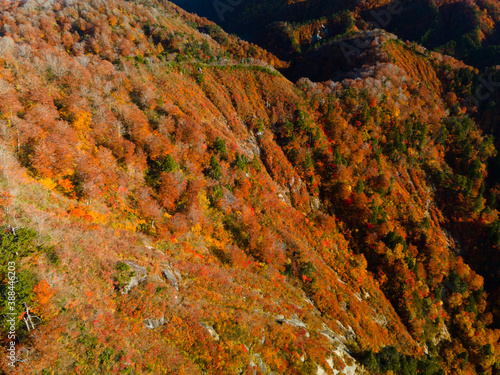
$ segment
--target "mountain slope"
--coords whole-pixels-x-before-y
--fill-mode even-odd
[[[11,368],[5,355],[1,368],[8,373],[284,373],[289,374],[390,372],[439,374],[498,373],[500,332],[490,327],[498,317],[483,286],[483,279],[459,256],[468,242],[459,243],[457,233],[471,224],[490,232],[489,242],[498,233],[496,208],[485,209],[482,189],[489,160],[496,152],[491,140],[475,129],[458,104],[458,112],[451,112],[443,89],[465,64],[436,54],[430,57],[382,32],[374,46],[364,52],[372,58],[337,82],[314,83],[305,79],[294,85],[274,68],[287,66],[272,54],[224,33],[219,27],[168,3],[118,1],[102,2],[4,3],[1,21],[1,167],[2,259],[15,261],[18,277],[16,314],[21,317],[24,301],[40,319],[33,330],[17,320],[17,367]],[[7,261],[1,270],[3,294],[8,288]]]

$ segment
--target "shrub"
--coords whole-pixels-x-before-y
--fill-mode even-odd
[[[246,170],[247,166],[247,162],[245,157],[239,154],[237,154],[235,163],[237,168],[242,171]]]
[[[219,162],[215,156],[216,155],[212,155],[210,161],[210,171],[209,173],[211,177],[217,180],[220,180],[222,176],[222,171]]]
[[[23,302],[30,306],[33,296],[33,289],[38,280],[29,270],[25,269],[23,264],[22,259],[36,252],[46,250],[45,248],[37,245],[35,241],[37,234],[35,230],[26,228],[22,228],[15,230],[5,226],[0,228],[0,259],[2,259],[0,266],[0,293],[3,297],[0,303],[2,314],[11,313],[18,315],[24,310]],[[15,322],[16,328],[16,336],[22,341],[27,335],[27,331],[23,321],[17,318]],[[9,305],[8,297],[13,291],[15,294],[15,306]],[[8,331],[7,324],[0,329],[3,331]]]
[[[114,284],[116,289],[119,290],[123,289],[128,283],[130,279],[131,278],[135,276],[135,271],[132,271],[130,267],[126,263],[122,262],[118,262],[115,266],[115,273],[113,277]]]
[[[216,151],[220,156],[221,154],[221,158],[226,159],[227,157],[227,151],[226,142],[222,139],[223,138],[217,137],[214,144],[214,147]]]
[[[149,160],[148,162],[149,168],[146,170],[144,179],[147,185],[154,188],[159,188],[161,182],[160,180],[162,172],[170,173],[174,172],[178,170],[178,166],[174,158],[169,154],[162,160],[155,160],[157,161]]]

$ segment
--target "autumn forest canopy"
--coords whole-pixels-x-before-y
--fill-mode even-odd
[[[499,7],[495,1],[277,1],[262,0],[201,2],[178,0],[178,5],[162,0],[0,0],[0,316],[0,374],[194,374],[500,375],[500,134]]]

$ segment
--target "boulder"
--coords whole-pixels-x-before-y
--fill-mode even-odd
[[[121,290],[121,294],[124,295],[129,293],[132,289],[146,280],[147,275],[147,271],[145,267],[140,266],[135,263],[131,261],[123,261],[123,263],[127,264],[130,268],[132,270],[135,272],[135,276],[132,277],[127,285]]]
[[[165,324],[165,321],[164,317],[159,318],[161,319],[151,319],[149,318],[144,320],[144,324],[146,328],[150,329],[154,329],[159,327]]]
[[[163,271],[164,276],[177,291],[179,290],[179,281],[181,281],[181,275],[179,271],[171,268],[171,267],[167,265]]]

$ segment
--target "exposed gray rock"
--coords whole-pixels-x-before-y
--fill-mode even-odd
[[[208,331],[211,336],[215,341],[219,341],[220,337],[219,336],[213,327],[213,326],[210,325],[204,322],[199,323]]]
[[[372,297],[371,296],[367,291],[362,288],[361,287],[362,294],[363,292],[363,297],[364,299],[368,299]]]
[[[263,345],[264,345],[266,338],[265,334],[264,334],[261,340],[259,340],[262,346]]]
[[[166,265],[164,271],[163,269],[163,274],[165,277],[176,290],[179,290],[179,281],[181,281],[181,275],[179,271],[171,268],[170,266]]]
[[[250,148],[249,153],[247,148],[245,149],[248,160],[253,160],[254,156],[260,157],[261,151],[258,145],[258,144],[257,140],[254,135],[250,133],[249,137],[247,140],[247,144],[248,144]]]
[[[345,344],[347,341],[345,337],[341,335],[335,333],[327,326],[323,322],[323,328],[318,332],[325,336],[329,339],[331,343],[336,345],[336,349],[332,352],[344,362],[346,366],[341,372],[333,368],[333,362],[332,357],[326,360],[334,374],[340,374],[353,375],[358,374],[358,364],[355,359],[351,356],[348,348]],[[337,322],[340,327],[350,335],[351,330],[353,335],[354,333],[351,327],[347,329],[338,321]],[[327,373],[321,366],[318,367],[316,375],[323,375]]]
[[[132,289],[140,284],[146,280],[147,276],[147,271],[145,267],[140,266],[135,263],[131,261],[126,260],[122,262],[126,264],[130,267],[131,271],[132,270],[135,272],[135,276],[132,277],[127,285],[121,290],[121,294],[124,295],[129,293]]]
[[[358,369],[358,362],[348,353],[345,350],[341,349],[336,349],[338,350],[334,350],[334,352],[338,357],[342,359],[346,366],[342,369],[342,373],[346,375],[354,375],[359,374]]]
[[[371,314],[371,317],[374,322],[382,326],[387,326],[388,324],[388,320],[386,316],[382,314],[378,314],[373,308],[372,310],[373,314]]]
[[[149,318],[144,320],[144,324],[146,328],[150,329],[154,329],[159,327],[165,324],[165,320],[164,317],[159,318],[161,319],[149,319]]]
[[[433,344],[437,346],[442,340],[451,341],[451,337],[446,325],[444,324],[443,323],[441,330],[433,339]]]
[[[259,354],[255,353],[256,354],[253,354],[250,361],[250,365],[253,366],[257,366],[259,367],[262,374],[267,375],[271,375],[272,373],[272,371],[270,371]]]
[[[339,335],[332,331],[327,325],[323,323],[323,325],[322,330],[318,331],[321,334],[329,339],[329,340],[332,344],[334,343],[338,346],[344,347],[344,343],[346,342],[345,336]]]
[[[281,324],[285,323],[290,325],[294,327],[307,329],[307,325],[301,321],[296,317],[294,317],[290,319],[284,319],[286,318],[282,315],[279,315],[275,318],[276,322],[277,322]]]
[[[310,207],[312,211],[316,211],[320,209],[321,205],[321,203],[318,197],[311,197],[310,200]]]

